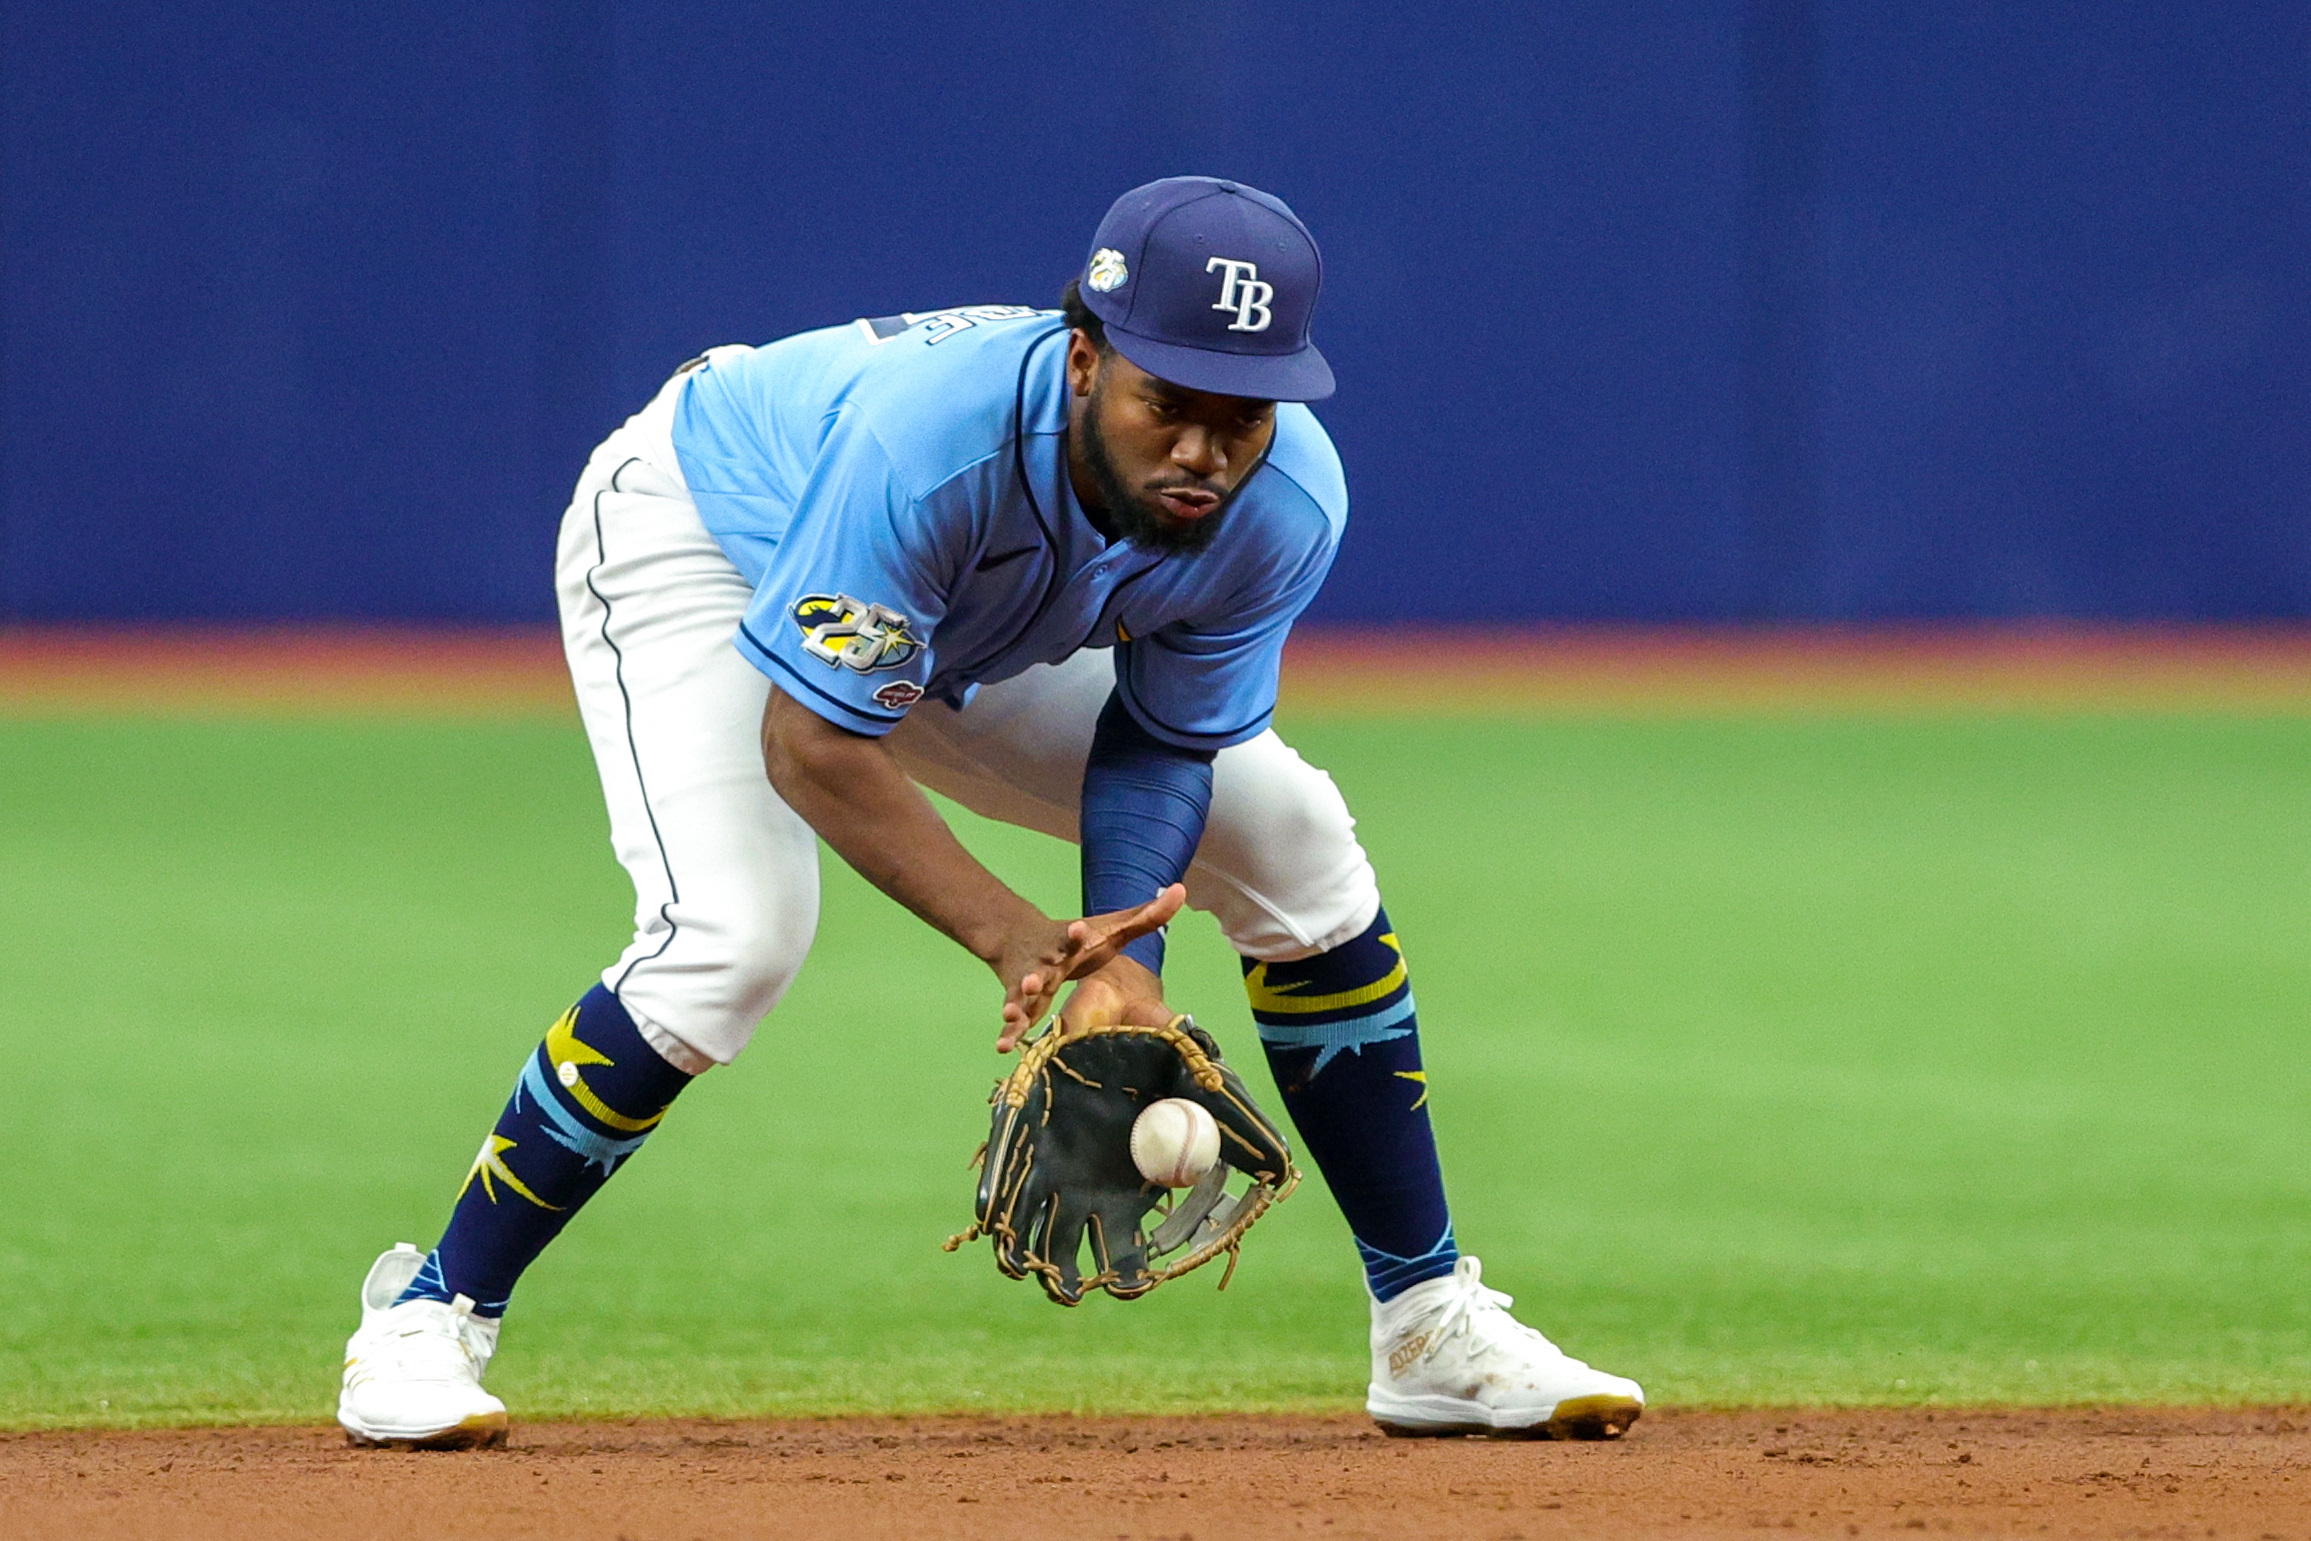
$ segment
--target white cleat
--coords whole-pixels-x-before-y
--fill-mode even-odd
[[[1517,1438],[1606,1439],[1619,1437],[1641,1414],[1645,1399],[1637,1382],[1590,1368],[1508,1314],[1512,1297],[1481,1285],[1481,1266],[1477,1258],[1463,1255],[1451,1276],[1422,1282],[1387,1303],[1372,1302],[1372,1374],[1366,1409],[1390,1436],[1486,1435]]]
[[[472,1315],[472,1301],[461,1294],[454,1303],[425,1300],[394,1304],[421,1267],[425,1256],[409,1243],[401,1243],[376,1259],[362,1286],[362,1325],[348,1341],[338,1415],[352,1445],[450,1449],[497,1446],[506,1439],[508,1423],[505,1404],[481,1388],[481,1376],[496,1346],[500,1322]]]

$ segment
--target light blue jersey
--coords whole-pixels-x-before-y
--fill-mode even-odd
[[[788,694],[841,727],[880,736],[926,694],[960,707],[978,683],[1002,680],[1088,647],[1115,647],[1121,699],[1147,732],[1180,748],[1217,749],[1257,736],[1273,715],[1283,640],[1328,573],[1347,516],[1343,471],[1327,434],[1303,405],[1279,404],[1272,450],[1237,493],[1212,544],[1199,554],[1168,553],[1104,539],[1083,514],[1066,472],[1066,328],[1054,313],[989,305],[852,323],[717,357],[691,375],[674,420],[674,445],[704,523],[756,591],[736,642],[742,653]]]

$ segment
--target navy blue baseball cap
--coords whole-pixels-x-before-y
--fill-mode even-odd
[[[1117,200],[1100,225],[1079,282],[1082,299],[1104,324],[1109,343],[1132,363],[1166,381],[1190,389],[1265,400],[1312,401],[1330,396],[1336,387],[1330,366],[1310,340],[1310,325],[1322,278],[1321,258],[1311,234],[1288,206],[1273,196],[1231,180],[1176,176],[1137,187]]]

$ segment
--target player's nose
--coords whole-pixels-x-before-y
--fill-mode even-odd
[[[1174,464],[1200,477],[1217,476],[1227,468],[1227,456],[1218,436],[1200,426],[1188,425],[1175,437],[1171,458]]]

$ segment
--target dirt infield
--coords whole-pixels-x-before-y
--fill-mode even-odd
[[[418,1455],[347,1449],[333,1428],[0,1434],[0,1532],[16,1541],[92,1541],[160,1537],[313,1541],[384,1536],[689,1541],[693,1538],[998,1537],[1140,1538],[1730,1536],[1769,1531],[1834,1537],[1933,1534],[2295,1541],[2311,1536],[2311,1409],[1655,1412],[1618,1444],[1386,1440],[1360,1417],[951,1419],[518,1425],[507,1450]]]
[[[1625,711],[1911,709],[2311,711],[2311,628],[1765,630],[1728,628],[1421,628],[1381,631],[1303,627],[1286,652],[1283,693],[1287,711]],[[558,639],[550,629],[0,627],[0,716],[97,710],[182,714],[328,711],[473,715],[574,714]]]

